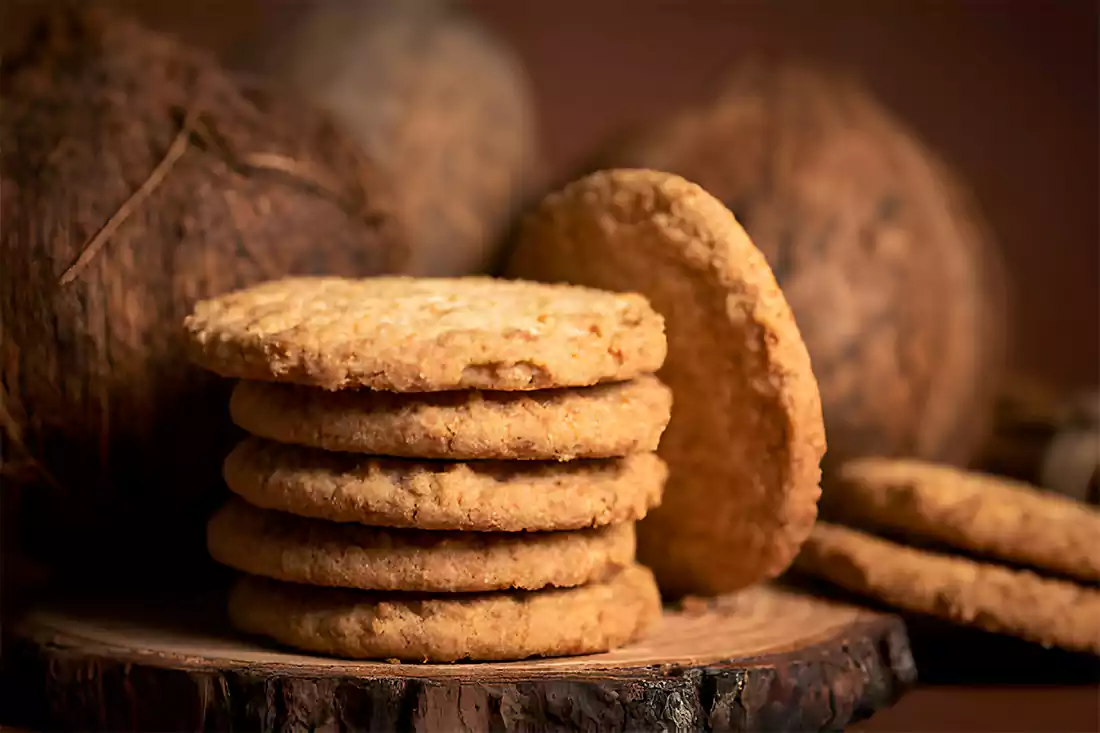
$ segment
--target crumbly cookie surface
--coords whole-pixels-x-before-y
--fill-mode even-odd
[[[362,390],[330,392],[293,385],[247,381],[237,382],[230,401],[230,413],[235,423],[252,434],[285,443],[313,446],[328,450],[404,457],[458,460],[481,459],[534,460],[617,457],[656,449],[671,416],[672,392],[655,377],[648,375],[631,380],[579,389],[570,388],[520,392],[463,391],[408,394]]]
[[[459,592],[574,586],[607,578],[633,561],[635,551],[634,524],[626,523],[570,532],[512,533],[434,532],[379,528],[301,518],[289,514],[254,507],[239,499],[233,499],[214,514],[207,527],[207,546],[214,560],[244,572],[274,579],[321,586],[394,591]]]
[[[820,491],[820,460],[826,447],[820,397],[807,352],[792,314],[764,258],[728,210],[702,188],[674,175],[644,169],[596,172],[547,197],[523,225],[506,271],[512,276],[642,293],[667,320],[670,353],[659,376],[675,393],[671,422],[661,441],[660,454],[671,467],[664,502],[639,525],[639,558],[655,570],[664,592],[709,594],[734,590],[777,575],[789,565],[813,525]]]
[[[1005,478],[916,461],[869,458],[849,462],[840,468],[825,497],[823,507],[829,517],[853,526],[899,534],[914,540],[942,543],[977,554],[1043,569],[1088,582],[1100,582],[1100,509]]]
[[[397,277],[354,279],[327,277],[286,278],[200,302],[183,325],[190,356],[196,363],[223,376],[297,383],[332,390],[353,387],[405,392],[469,389],[525,390],[564,386],[583,386],[629,378],[656,370],[664,360],[666,349],[663,320],[640,295],[608,293],[586,288],[502,280],[485,277],[447,278]]]
[[[1100,593],[1098,589],[992,564],[911,548],[839,525],[818,522],[795,564],[800,569],[853,592],[868,596],[905,610],[933,615],[955,623],[1016,636],[1045,645],[1100,654]]]
[[[330,452],[247,437],[226,458],[222,473],[229,488],[253,505],[318,519],[392,527],[475,531],[570,530],[638,520],[660,502],[668,468],[655,453],[638,453],[619,459],[573,461],[568,463],[498,461],[450,462],[418,461]]]
[[[273,638],[278,642],[312,652],[350,658],[396,659],[413,662],[448,662],[462,660],[498,661],[604,652],[640,637],[660,618],[660,596],[650,571],[632,564],[608,580],[575,588],[522,592],[496,592],[463,596],[382,594],[290,584],[249,576],[242,577],[230,592],[229,619],[240,630]]]

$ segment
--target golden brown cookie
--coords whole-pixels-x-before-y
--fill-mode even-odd
[[[844,464],[831,482],[822,507],[830,519],[873,531],[894,534],[916,541],[942,543],[980,555],[1031,566],[1091,582],[1100,582],[1100,509],[1009,479],[917,461],[865,458]]]
[[[1100,590],[1070,582],[1040,577],[1034,573],[903,546],[841,525],[818,522],[795,564],[798,569],[831,582],[854,593],[868,596],[905,610],[936,616],[960,624],[1016,636],[1038,643],[1100,654]]]
[[[321,521],[254,507],[239,499],[233,499],[214,514],[207,527],[207,547],[214,560],[250,574],[282,580],[321,586],[382,590],[439,592],[471,592],[514,588],[532,590],[549,586],[569,587],[607,578],[633,561],[635,551],[634,524],[627,523],[570,532],[504,533],[434,532],[380,528]]]
[[[675,394],[672,420],[661,442],[660,453],[670,466],[669,487],[663,502],[639,527],[639,558],[654,569],[664,592],[707,594],[733,590],[777,575],[787,567],[814,523],[819,492],[820,460],[826,448],[820,399],[806,350],[790,310],[765,260],[729,211],[699,187],[675,175],[645,170],[619,170],[594,173],[547,197],[525,222],[506,271],[513,276],[643,293],[667,321],[670,354],[659,375]]]
[[[247,576],[240,579],[229,595],[229,615],[232,623],[242,631],[267,636],[287,645],[314,652],[342,657],[434,662],[465,660],[513,660],[531,657],[575,655],[604,652],[638,638],[660,618],[659,592],[649,570],[634,564],[606,581],[569,589],[485,593],[462,596],[373,593],[298,585]]]
[[[189,354],[196,363],[223,376],[296,383],[333,390],[352,387],[408,392],[466,389],[528,390],[622,380],[657,370],[667,352],[662,319],[640,295],[606,293],[592,289],[500,280],[484,277],[448,278],[381,277],[355,280],[330,277],[286,278],[199,302],[184,324]]]
[[[637,520],[660,502],[668,468],[655,453],[636,453],[621,459],[571,461],[566,463],[495,461],[453,462],[413,461],[325,451],[248,438],[236,447],[225,459],[223,474],[228,487],[254,505],[325,520],[381,526],[443,530],[489,531],[570,530]]]
[[[358,390],[331,392],[300,386],[246,380],[236,383],[229,406],[233,421],[252,434],[290,444],[308,445],[329,450],[416,458],[537,460],[618,457],[641,451],[655,451],[671,415],[672,391],[648,374],[630,381],[597,385],[587,388],[508,392],[459,391],[411,394]]]

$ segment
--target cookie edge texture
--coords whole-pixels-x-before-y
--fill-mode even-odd
[[[306,387],[250,380],[237,381],[230,396],[230,416],[236,425],[251,434],[271,440],[335,451],[409,458],[453,460],[573,460],[579,458],[613,458],[657,449],[670,420],[673,398],[671,390],[652,375],[644,374],[629,380],[586,387],[507,392],[470,390],[444,394],[399,394],[364,391],[323,392]],[[460,399],[460,404],[438,405],[440,399]]]
[[[626,523],[570,532],[530,533],[465,533],[391,529],[325,522],[254,507],[235,497],[214,513],[207,525],[207,548],[213,560],[244,573],[299,584],[367,590],[445,593],[463,593],[513,589],[534,590],[550,587],[571,587],[604,580],[633,562],[635,547],[634,524]]]
[[[356,659],[397,659],[415,662],[494,661],[600,653],[626,644],[646,634],[659,619],[661,611],[659,591],[649,569],[632,564],[607,581],[574,588],[537,591],[488,593],[458,598],[439,596],[411,599],[339,589],[310,588],[243,575],[229,593],[228,612],[231,624],[239,630],[309,652]],[[511,627],[527,629],[527,634],[511,634]],[[531,631],[541,632],[543,639],[530,639]]]
[[[662,501],[668,466],[655,453],[645,452],[594,462],[515,462],[515,474],[504,484],[491,477],[479,478],[475,471],[489,462],[424,462],[368,456],[333,456],[319,449],[282,445],[250,436],[231,451],[223,463],[223,477],[230,490],[253,505],[315,519],[409,529],[513,532],[520,531],[566,531],[639,520]],[[328,466],[345,457],[357,467],[384,466],[402,465],[412,475],[403,480],[387,476],[359,478],[347,471],[332,471]],[[317,462],[266,469],[253,463],[257,450],[306,457]],[[471,473],[480,495],[476,502],[463,502],[464,511],[456,506]],[[565,486],[547,489],[539,478],[542,472],[565,477]],[[591,480],[591,473],[607,469],[616,473],[611,479]],[[419,495],[416,487],[425,488],[428,498]],[[319,475],[330,477],[319,484]]]
[[[829,517],[869,531],[900,535],[912,541],[932,541],[989,558],[1028,566],[1091,583],[1100,583],[1100,511],[1079,502],[1018,481],[984,473],[910,459],[864,458],[845,462],[832,479],[822,508]]]
[[[909,547],[854,529],[821,521],[816,526],[796,562],[797,571],[826,580],[846,590],[898,608],[997,633],[1012,635],[1046,646],[1057,646],[1073,651],[1100,654],[1100,589],[1062,580],[1043,577],[1032,572]],[[1061,596],[1062,604],[1048,606],[1051,596]]]
[[[218,324],[218,316],[210,314],[235,298],[248,300],[259,288],[292,287],[305,282],[382,280],[415,282],[453,280],[485,283],[506,282],[546,290],[548,284],[478,275],[448,278],[425,278],[406,275],[390,275],[373,278],[287,277],[200,301],[183,322],[182,332],[186,355],[193,363],[222,377],[293,383],[332,391],[353,388],[401,392],[425,392],[470,389],[521,391],[559,387],[579,387],[628,379],[658,370],[667,352],[663,317],[638,293],[603,293],[626,301],[637,323],[626,323],[594,308],[570,328],[558,327],[554,338],[532,339],[489,330],[447,331],[445,336],[416,343],[376,343],[367,339],[343,339],[334,344],[320,345],[309,339],[237,333]],[[556,286],[562,298],[577,286]],[[385,351],[400,353],[401,359],[379,357]],[[470,342],[464,346],[455,344],[457,333]],[[581,288],[590,294],[600,292],[593,288]]]

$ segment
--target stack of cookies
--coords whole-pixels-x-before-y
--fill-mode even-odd
[[[797,562],[798,568],[843,587],[905,610],[1069,650],[1100,655],[1100,509],[1005,478],[916,461],[866,458],[843,465],[823,500],[823,514],[832,521],[817,523]]]
[[[635,522],[659,504],[668,470],[655,452],[670,417],[671,393],[654,375],[667,354],[663,320],[643,297],[584,288],[482,278],[390,279],[291,278],[199,303],[184,325],[193,360],[237,382],[229,405],[233,421],[250,434],[225,460],[224,477],[234,496],[208,524],[208,548],[215,560],[243,572],[229,595],[229,616],[235,627],[303,649],[337,656],[418,661],[501,660],[602,652],[641,635],[660,614],[660,596],[650,571],[635,562]]]

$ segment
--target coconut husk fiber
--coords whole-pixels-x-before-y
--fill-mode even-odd
[[[726,203],[767,258],[795,314],[820,384],[829,445],[824,469],[857,455],[913,456],[959,464],[967,464],[988,433],[1005,351],[1006,282],[999,252],[972,197],[945,164],[858,81],[839,72],[786,61],[755,61],[736,66],[711,97],[619,134],[595,155],[589,168],[644,167],[670,171],[696,182]]]
[[[100,585],[116,580],[174,581],[203,564],[203,520],[221,492],[220,461],[235,434],[227,419],[227,385],[186,364],[178,342],[182,320],[198,299],[286,274],[370,275],[396,270],[405,257],[404,236],[392,213],[392,195],[373,173],[371,161],[323,115],[290,95],[230,76],[207,55],[114,15],[69,4],[46,15],[3,64],[0,136],[3,228],[0,237],[0,299],[4,496],[10,506],[17,494],[21,550],[51,567]]]

